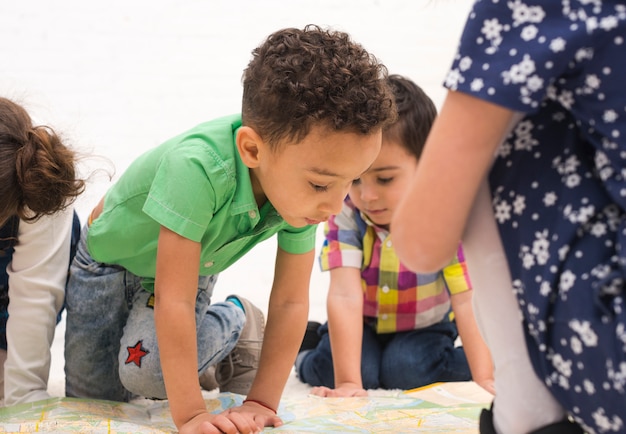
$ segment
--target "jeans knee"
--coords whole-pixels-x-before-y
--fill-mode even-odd
[[[150,354],[150,350],[143,347],[141,340],[133,347],[129,347],[121,351],[119,361],[119,372],[120,380],[125,389],[134,394],[148,398],[157,399],[167,399],[160,362],[160,360],[157,354]]]

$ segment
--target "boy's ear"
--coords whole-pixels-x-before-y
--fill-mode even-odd
[[[260,154],[264,144],[261,138],[255,130],[251,127],[243,126],[237,131],[236,140],[236,145],[241,158],[245,165],[250,168],[254,168],[258,166],[260,162]]]

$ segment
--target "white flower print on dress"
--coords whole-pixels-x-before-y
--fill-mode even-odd
[[[470,86],[473,91],[478,92],[484,87],[484,83],[482,79],[478,78],[477,78],[473,80]]]
[[[471,58],[470,58],[466,56],[462,58],[459,63],[459,70],[462,71],[466,71],[471,68],[472,62]]]
[[[529,41],[533,39],[537,36],[538,30],[537,26],[532,25],[528,25],[523,28],[521,34],[521,38],[526,41]]]
[[[570,347],[572,351],[576,354],[581,354],[583,350],[583,345],[579,338],[576,336],[572,336],[570,340]]]
[[[572,373],[572,362],[563,358],[562,355],[557,353],[553,355],[552,360],[553,365],[560,374],[564,377],[570,377]]]
[[[624,324],[619,324],[616,329],[616,333],[618,337],[618,339],[622,342],[623,346],[622,348],[625,353],[626,351],[626,330]]]
[[[528,54],[523,55],[523,60],[518,63],[511,66],[509,70],[502,73],[503,81],[506,85],[511,83],[518,84],[527,81],[528,77],[535,72],[536,68],[535,63]]]
[[[569,322],[569,326],[572,330],[576,332],[584,344],[589,347],[593,347],[597,346],[598,341],[598,337],[596,333],[592,330],[590,322],[586,321],[573,320]]]
[[[532,93],[540,91],[543,88],[544,80],[540,77],[536,75],[532,75],[527,80],[525,89],[527,89]]]
[[[606,224],[603,222],[596,222],[592,225],[590,233],[596,237],[599,238],[604,236],[608,233],[607,230]]]
[[[621,419],[616,415],[613,416],[613,420],[610,419],[603,408],[598,408],[593,414],[594,421],[603,432],[620,432],[623,427],[623,423]]]
[[[505,200],[501,200],[496,204],[495,209],[495,217],[498,222],[503,223],[511,218],[511,211],[512,207]]]
[[[550,48],[554,53],[560,52],[565,50],[566,42],[563,38],[558,37],[558,38],[553,39],[550,43]]]
[[[610,360],[609,360],[607,363],[607,374],[608,378],[612,381],[612,387],[617,390],[623,393],[626,385],[626,362],[620,363],[616,370]]]
[[[583,387],[586,392],[588,395],[592,395],[596,393],[596,390],[594,385],[593,382],[592,382],[587,379],[583,380]]]
[[[592,205],[584,206],[575,211],[571,205],[564,206],[563,215],[572,223],[578,223],[582,224],[586,223],[589,219],[594,213],[595,207]]]
[[[520,249],[520,257],[522,261],[522,266],[527,270],[532,268],[535,264],[535,259],[528,246],[521,246]]]
[[[490,42],[492,46],[499,46],[501,39],[501,33],[504,27],[499,23],[498,19],[494,18],[495,19],[486,20],[483,22],[483,26],[481,32],[485,37]]]
[[[507,5],[512,10],[513,26],[517,27],[518,26],[528,22],[537,23],[541,22],[545,16],[545,12],[541,7],[537,6],[529,6],[519,0],[509,1]]]
[[[603,121],[606,123],[612,123],[616,121],[618,117],[618,115],[616,111],[612,109],[608,110],[606,110],[603,115]]]
[[[549,251],[550,243],[547,238],[548,238],[548,234],[547,230],[543,230],[545,231],[535,233],[536,238],[533,243],[532,252],[536,259],[536,262],[540,265],[545,265],[550,257]]]
[[[554,206],[555,205],[557,200],[557,196],[555,192],[554,191],[550,191],[545,193],[544,197],[543,202],[546,207]]]
[[[521,195],[517,195],[514,201],[513,202],[513,209],[514,214],[519,215],[521,215],[526,207],[525,197]]]
[[[567,297],[567,293],[572,287],[578,276],[570,270],[565,270],[561,275],[559,281],[558,288],[559,286],[559,293],[561,296],[561,298]]]
[[[599,77],[595,74],[588,74],[585,80],[584,94],[590,94],[596,91],[600,87],[601,83],[601,81]]]
[[[458,84],[464,82],[464,79],[460,73],[461,72],[457,69],[452,69],[447,75],[445,81],[445,85],[448,87],[452,89],[456,89],[458,86]]]

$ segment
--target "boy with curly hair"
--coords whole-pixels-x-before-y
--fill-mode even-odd
[[[275,413],[307,324],[309,283],[314,257],[316,225],[339,211],[354,179],[358,179],[376,158],[381,146],[382,128],[397,116],[393,99],[385,83],[386,68],[345,33],[308,26],[303,29],[288,28],[273,33],[255,50],[243,76],[242,114],[209,121],[179,135],[139,157],[92,211],[74,262],[67,297],[66,370],[67,395],[127,401],[131,394],[169,400],[173,419],[180,432],[254,432],[283,423]],[[278,246],[266,326],[261,312],[244,298],[230,295],[225,302],[209,304],[216,276],[258,243],[278,233]],[[248,395],[242,405],[217,415],[208,414],[202,395],[199,377],[214,365],[221,389]]]

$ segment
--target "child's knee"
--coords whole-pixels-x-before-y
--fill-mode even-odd
[[[119,358],[119,373],[120,379],[125,388],[132,393],[138,395],[148,398],[159,399],[166,399],[166,394],[160,362],[157,349],[144,346],[142,339],[133,344],[121,348]]]

